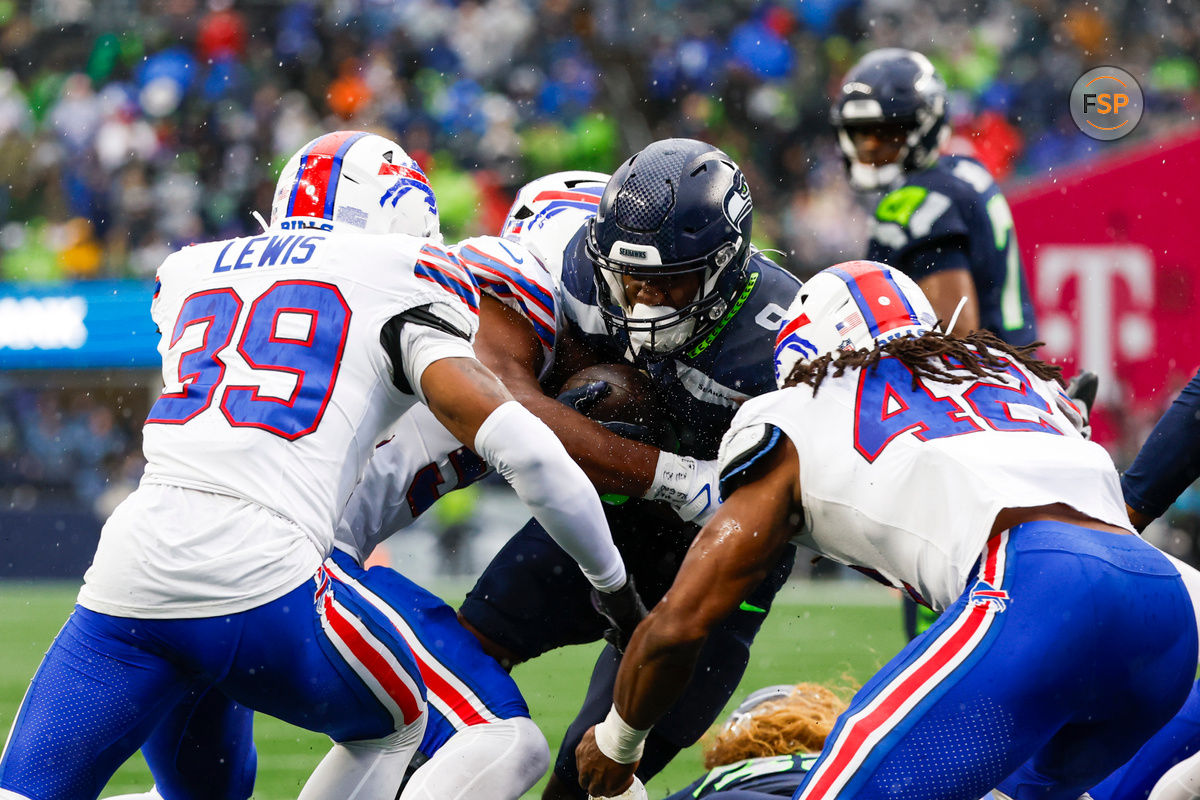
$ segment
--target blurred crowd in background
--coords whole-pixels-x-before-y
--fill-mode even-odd
[[[830,91],[856,58],[873,47],[898,45],[929,54],[952,89],[953,148],[975,152],[1002,180],[1041,173],[1088,156],[1096,144],[1076,131],[1065,99],[1075,78],[1095,64],[1117,63],[1143,79],[1148,114],[1132,139],[1149,137],[1200,107],[1200,4],[1110,0],[1064,3],[1041,0],[979,0],[964,10],[961,0],[788,0],[713,3],[697,0],[334,0],[315,2],[203,0],[0,0],[0,275],[9,280],[150,275],[167,251],[192,241],[254,232],[253,210],[268,213],[275,175],[285,158],[316,134],[338,128],[378,129],[398,139],[431,176],[448,239],[497,229],[516,186],[563,167],[609,170],[654,137],[691,136],[719,144],[744,166],[755,198],[757,243],[786,252],[785,264],[803,274],[861,250],[864,219],[847,187],[827,116]]]
[[[0,0],[0,282],[151,276],[166,253],[190,242],[257,232],[252,210],[268,215],[276,174],[288,156],[312,137],[332,129],[371,129],[397,139],[431,176],[447,240],[497,231],[517,186],[559,168],[610,170],[654,137],[690,136],[718,144],[742,164],[755,197],[755,243],[780,251],[778,261],[801,276],[864,251],[867,213],[849,190],[828,118],[829,95],[850,65],[868,49],[896,45],[921,50],[933,60],[951,88],[952,150],[974,154],[1003,182],[1039,175],[1089,157],[1098,145],[1076,131],[1066,100],[1073,81],[1091,66],[1113,62],[1141,78],[1148,113],[1128,142],[1151,137],[1195,115],[1200,107],[1200,3],[1129,0],[978,0],[965,8],[961,0],[587,0],[238,0]],[[111,487],[135,482],[141,466],[137,420],[87,393],[0,386],[0,489],[20,501],[22,487],[50,488],[107,511]]]

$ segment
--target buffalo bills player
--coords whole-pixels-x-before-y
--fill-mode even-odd
[[[492,340],[481,340],[476,348],[516,396],[555,430],[601,492],[670,503],[680,518],[668,518],[638,498],[608,509],[610,527],[642,595],[653,601],[667,588],[698,526],[689,520],[707,518],[716,504],[712,466],[720,439],[740,402],[773,388],[772,345],[774,332],[800,283],[750,246],[752,202],[742,171],[719,149],[693,139],[656,141],[624,163],[608,181],[596,216],[567,246],[555,287],[560,323],[550,372],[539,383],[528,367],[507,372],[488,355]],[[489,565],[459,610],[461,617],[495,656],[515,664],[560,646],[598,640],[608,625],[593,609],[587,586],[564,569],[564,554],[533,521],[515,535]],[[678,751],[699,738],[733,692],[745,667],[749,648],[775,593],[790,571],[791,553],[784,553],[757,592],[725,620],[703,657],[704,664],[667,722],[655,734],[640,774],[644,780],[657,773]],[[541,387],[556,388],[583,366],[603,361],[636,364],[650,375],[680,441],[678,454],[618,437],[561,404],[553,410]],[[584,706],[565,737],[545,797],[581,797],[572,754],[579,736],[606,711],[619,654],[610,646],[599,657]]]
[[[352,574],[327,561],[335,523],[377,440],[405,409],[424,401],[442,424],[504,474],[537,515],[558,530],[597,590],[610,591],[626,584],[623,566],[601,518],[599,499],[547,428],[524,410],[476,359],[470,345],[477,324],[479,288],[455,257],[426,236],[436,231],[432,195],[412,188],[413,166],[397,144],[374,134],[346,130],[310,141],[283,169],[265,235],[194,246],[170,256],[160,269],[152,314],[163,331],[164,391],[147,419],[143,440],[148,466],[140,487],[109,518],[74,612],[52,645],[26,695],[0,763],[0,797],[96,797],[109,777],[178,703],[213,691],[303,727],[327,733],[337,743],[307,783],[300,797],[392,796],[425,729],[427,716],[419,653],[401,637],[386,605]]]
[[[408,410],[375,450],[337,525],[334,553],[325,565],[385,604],[387,616],[413,650],[427,689],[429,722],[413,763],[418,767],[405,785],[401,798],[516,800],[544,774],[549,750],[513,680],[459,624],[448,605],[397,573],[380,566],[364,571],[360,564],[379,542],[408,525],[443,493],[470,484],[487,473],[488,464],[457,440],[423,404]],[[570,171],[549,176],[522,187],[510,213],[505,238],[477,237],[450,248],[480,284],[480,337],[508,343],[512,360],[535,359],[537,370],[551,358],[556,323],[550,277],[540,254],[558,252],[594,210],[607,175]],[[174,709],[142,748],[160,785],[152,793],[126,796],[127,800],[190,797],[244,800],[252,791],[254,764],[251,711],[214,690]],[[621,616],[610,604],[622,595],[599,594],[605,614]],[[623,622],[631,629],[636,618]]]
[[[487,464],[449,432],[425,405],[417,405],[406,412],[375,450],[337,525],[334,554],[325,563],[385,602],[391,619],[414,651],[427,687],[429,723],[413,763],[422,762],[405,785],[401,798],[516,800],[544,774],[549,750],[512,679],[457,622],[453,609],[392,570],[378,567],[363,571],[360,562],[384,539],[408,525],[441,495],[476,481],[488,471]],[[536,180],[519,190],[501,237],[475,237],[448,248],[481,285],[479,342],[494,341],[488,360],[506,374],[516,365],[539,376],[552,361],[556,319],[551,277],[545,264],[560,265],[563,248],[578,228],[593,214],[608,175],[565,171]],[[199,796],[236,800],[250,797],[253,775],[252,712],[214,691],[176,708],[143,748],[160,782],[157,792],[126,796],[126,800]],[[619,617],[619,610],[605,607],[606,613]]]
[[[1124,513],[1116,472],[1105,450],[1079,436],[1056,369],[980,330],[959,338],[935,331],[933,309],[915,284],[899,271],[873,262],[851,262],[826,269],[806,284],[779,337],[780,391],[744,403],[721,447],[723,505],[695,541],[673,587],[634,633],[619,674],[611,711],[578,748],[584,783],[594,795],[611,795],[629,784],[647,733],[673,699],[709,633],[761,579],[791,540],[921,597],[944,614],[864,685],[838,721],[796,795],[799,800],[864,797],[975,799],[993,787],[1014,799],[1073,800],[1128,757],[1181,706],[1194,677],[1198,644],[1193,609],[1180,574],[1165,556],[1134,534]]]

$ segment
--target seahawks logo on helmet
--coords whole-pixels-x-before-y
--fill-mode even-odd
[[[752,208],[752,201],[748,185],[742,173],[738,170],[734,177],[733,182],[727,191],[723,203],[724,214],[734,229],[740,232],[742,228],[742,222],[750,212]]]

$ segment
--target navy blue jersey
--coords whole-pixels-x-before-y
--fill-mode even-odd
[[[969,269],[977,293],[981,326],[1012,345],[1026,345],[1036,340],[1036,324],[1009,207],[991,175],[979,162],[964,156],[942,156],[931,168],[905,174],[902,185],[885,195],[875,210],[867,258],[896,267],[917,281],[940,270],[961,267]]]
[[[721,793],[737,790],[758,792],[782,797],[791,797],[817,758],[817,754],[794,754],[750,759],[714,768],[703,777],[682,790],[668,796],[665,800],[696,800],[712,796],[717,800]]]
[[[679,436],[681,454],[707,459],[715,459],[720,441],[742,401],[776,389],[774,370],[774,340],[785,311],[800,290],[800,281],[757,251],[750,257],[747,284],[711,334],[682,354],[645,365],[657,387]],[[584,252],[582,230],[566,248],[557,297],[566,328],[610,362],[631,362],[629,340],[624,331],[610,332],[600,314],[592,264]]]

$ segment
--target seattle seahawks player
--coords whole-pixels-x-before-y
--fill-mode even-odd
[[[887,48],[870,52],[849,70],[833,103],[831,115],[853,188],[865,192],[884,192],[874,211],[867,258],[894,266],[915,280],[929,299],[939,319],[948,324],[962,298],[967,300],[953,329],[967,332],[981,327],[1011,344],[1026,345],[1036,340],[1035,319],[1009,208],[988,170],[970,157],[938,154],[949,133],[945,84],[924,55],[910,50]]]
[[[163,331],[164,391],[148,417],[144,436],[148,467],[139,489],[109,518],[74,612],[48,652],[27,694],[0,763],[0,797],[95,798],[108,778],[180,701],[214,692],[310,729],[326,732],[337,743],[310,778],[300,797],[392,796],[427,725],[421,654],[402,638],[386,604],[362,581],[327,561],[335,522],[379,436],[405,409],[424,401],[442,424],[504,474],[527,504],[556,529],[601,593],[628,585],[593,490],[547,428],[527,413],[476,359],[470,345],[478,318],[479,288],[469,272],[434,240],[403,234],[414,229],[410,206],[436,208],[399,145],[371,133],[343,131],[316,138],[289,160],[279,181],[269,229],[261,236],[188,247],[163,262],[152,312]]]
[[[650,504],[636,499],[608,510],[610,526],[641,594],[652,602],[666,590],[698,526],[684,519],[705,519],[716,505],[709,471],[721,437],[740,403],[773,387],[773,337],[784,311],[799,290],[799,282],[750,246],[752,200],[742,172],[725,153],[706,143],[683,138],[655,142],[626,161],[607,183],[596,218],[576,234],[564,254],[555,294],[561,320],[552,368],[541,384],[553,389],[588,363],[623,362],[638,365],[652,378],[680,442],[678,455],[620,438],[613,453],[594,427],[569,407],[558,411],[565,429],[543,415],[591,477],[598,490],[671,503],[680,519],[667,519]],[[533,521],[515,535],[489,565],[462,605],[459,615],[495,656],[515,664],[562,645],[599,640],[607,626],[591,605],[588,588],[564,568],[563,553]],[[705,731],[735,688],[745,668],[749,646],[791,566],[791,552],[782,554],[770,575],[712,638],[685,696],[653,738],[638,776],[646,780]],[[564,739],[545,798],[584,797],[575,779],[574,746],[585,729],[604,715],[619,655],[611,646],[600,655],[583,708]],[[519,384],[500,373],[518,400],[536,402],[543,390],[527,376]],[[485,343],[476,346],[489,364]]]
[[[614,795],[630,783],[648,731],[679,692],[679,676],[688,674],[703,640],[768,571],[781,550],[794,541],[924,599],[945,613],[859,689],[794,796],[799,800],[868,798],[975,800],[994,787],[1014,800],[1074,800],[1126,759],[1179,709],[1196,675],[1196,619],[1185,581],[1168,558],[1135,534],[1125,514],[1116,471],[1106,450],[1080,436],[1058,369],[982,330],[960,337],[936,331],[932,308],[912,280],[886,265],[860,261],[831,266],[807,282],[779,337],[780,390],[748,401],[739,411],[721,448],[723,504],[695,541],[668,594],[635,631],[621,667],[609,716],[583,739],[578,754],[585,784],[594,795]]]

